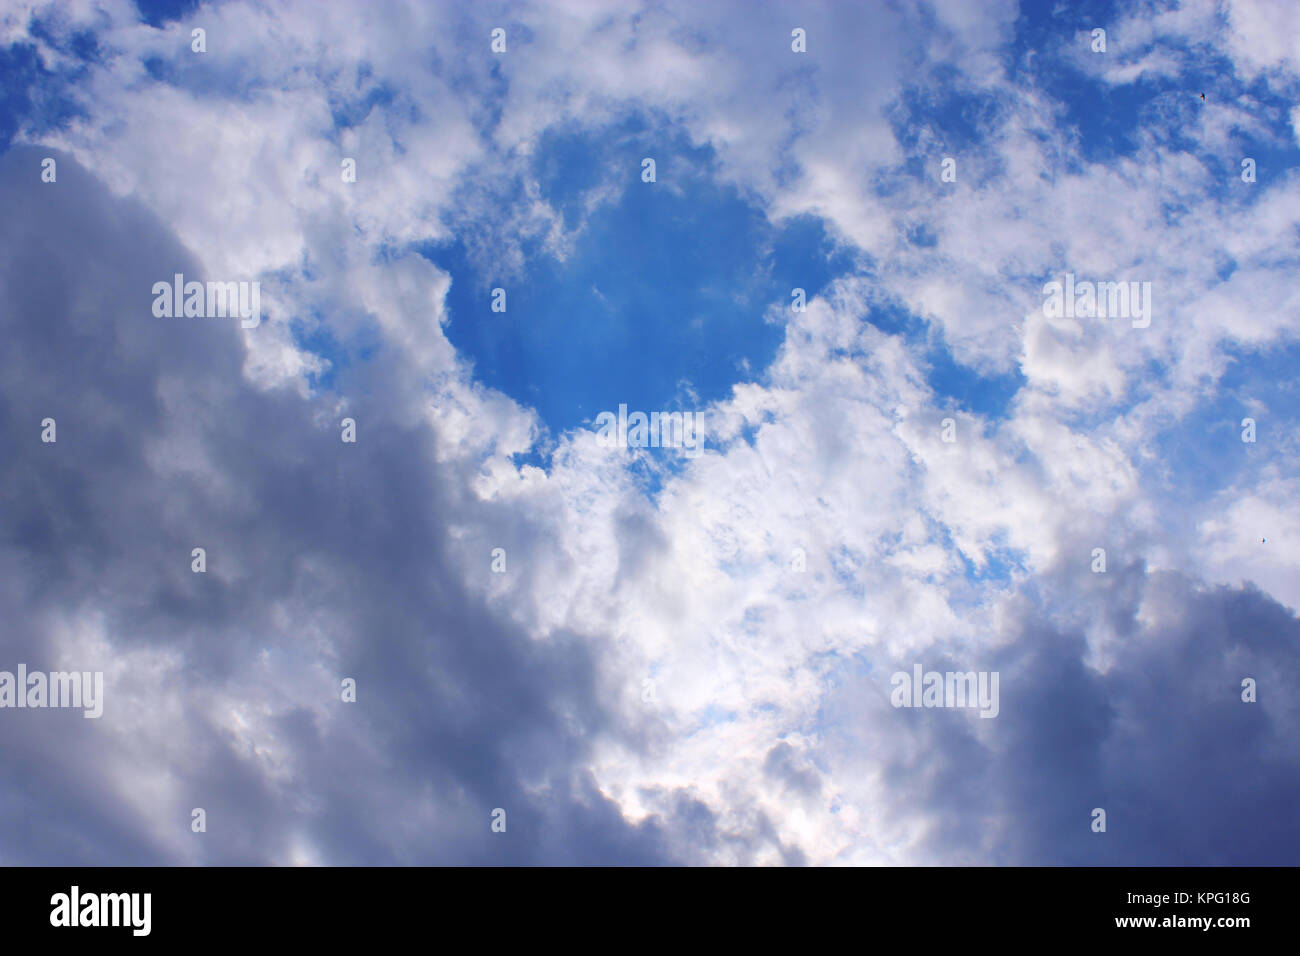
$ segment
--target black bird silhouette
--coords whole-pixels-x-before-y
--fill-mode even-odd
[[[1205,95],[1206,94],[1202,93],[1200,95],[1203,101],[1205,100]]]

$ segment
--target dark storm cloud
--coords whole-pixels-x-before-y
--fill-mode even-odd
[[[240,280],[251,276],[207,276],[166,227],[132,201],[115,199],[70,157],[58,154],[58,183],[40,183],[38,162],[51,151],[23,148],[0,157],[0,203],[7,220],[0,246],[0,421],[6,453],[0,468],[0,556],[4,626],[0,665],[55,669],[51,648],[56,621],[78,614],[100,613],[114,650],[169,649],[180,655],[180,690],[185,751],[144,757],[144,768],[171,778],[183,804],[207,810],[208,833],[190,834],[188,813],[167,802],[143,814],[113,787],[114,687],[99,722],[60,710],[0,712],[0,815],[5,863],[132,864],[177,862],[174,846],[191,841],[196,862],[228,864],[282,861],[299,838],[325,863],[663,862],[668,858],[657,821],[628,825],[582,767],[587,742],[608,723],[589,646],[575,634],[537,642],[497,617],[459,584],[466,576],[446,550],[448,516],[465,520],[464,477],[437,460],[431,431],[401,426],[386,404],[386,383],[404,376],[399,357],[384,353],[342,380],[360,436],[356,445],[340,443],[337,419],[288,389],[257,391],[241,375],[244,353],[236,319],[158,319],[151,314],[151,285],[181,271],[188,278]],[[278,673],[327,669],[334,689],[328,699],[292,700],[293,684],[267,705],[288,777],[276,779],[197,703],[208,692],[237,692],[264,652],[283,662]],[[357,679],[358,703],[338,701],[338,677]],[[189,552],[198,545],[207,550],[208,574],[191,573]],[[57,419],[58,444],[40,443],[40,421]],[[507,810],[507,833],[490,833],[491,810]],[[344,710],[322,722],[320,706]]]
[[[1109,576],[1106,587],[1088,593],[1093,612],[1116,625],[1107,667],[1092,667],[1083,635],[1055,623],[1047,606],[1018,598],[1005,647],[977,663],[957,651],[924,659],[926,670],[999,670],[1001,714],[988,721],[954,709],[893,709],[888,702],[889,672],[880,675],[859,705],[836,704],[848,727],[870,723],[891,741],[885,765],[895,815],[917,814],[928,822],[921,854],[937,862],[1051,865],[1295,865],[1300,859],[1300,822],[1293,810],[1300,784],[1300,745],[1294,689],[1300,681],[1300,619],[1252,585],[1208,588],[1173,572],[1150,573],[1138,563]],[[1248,676],[1258,681],[1258,702],[1243,703],[1241,681]],[[1092,832],[1092,810],[1106,810],[1106,833]],[[854,731],[837,735],[836,746],[852,746]]]

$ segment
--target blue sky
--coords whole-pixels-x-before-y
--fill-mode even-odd
[[[0,361],[3,497],[0,666],[105,672],[103,718],[0,708],[0,751],[14,773],[0,788],[1,862],[219,864],[1295,864],[1300,838],[1289,807],[1300,779],[1296,701],[1300,542],[1296,370],[1300,354],[1300,16],[1288,0],[1097,3],[391,3],[21,3],[0,12],[0,138],[6,350]],[[259,283],[261,319],[154,317],[150,289],[178,271],[197,281]],[[893,679],[914,670],[1000,675],[998,711],[896,706]],[[1043,287],[1070,272],[1081,281],[1150,283],[1151,318],[1051,315]],[[597,419],[620,408],[699,422],[700,447],[600,441]]]

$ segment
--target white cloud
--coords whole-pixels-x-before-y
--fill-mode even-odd
[[[929,821],[896,806],[885,768],[925,738],[895,741],[869,724],[885,712],[875,699],[840,714],[859,749],[825,760],[824,707],[846,662],[961,650],[975,660],[1006,641],[1010,584],[968,581],[965,562],[983,573],[1001,548],[1022,554],[1026,573],[1047,575],[1084,562],[1096,540],[1130,556],[1173,517],[1193,521],[1212,557],[1197,566],[1215,581],[1246,574],[1295,607],[1294,558],[1279,545],[1266,561],[1250,542],[1259,524],[1285,528],[1294,482],[1232,491],[1180,515],[1143,483],[1148,429],[1184,415],[1222,368],[1224,348],[1294,340],[1300,329],[1290,263],[1300,206],[1295,179],[1258,185],[1270,201],[1220,196],[1206,164],[1142,134],[1136,156],[1070,169],[1085,133],[1062,128],[1041,91],[1010,86],[995,55],[1008,37],[1014,5],[975,15],[967,4],[936,4],[941,29],[925,51],[954,65],[961,89],[996,104],[991,136],[960,151],[956,189],[931,174],[943,138],[931,131],[914,157],[894,137],[889,120],[904,85],[931,83],[913,67],[915,19],[904,11],[814,7],[799,14],[810,52],[790,53],[791,12],[777,5],[654,5],[634,14],[577,3],[512,9],[510,53],[493,61],[482,9],[396,5],[358,29],[347,5],[229,3],[202,10],[211,52],[201,62],[187,49],[188,21],[157,31],[136,23],[129,4],[111,5],[102,43],[118,54],[78,89],[88,113],[48,139],[167,223],[214,277],[264,276],[274,319],[248,335],[246,373],[258,386],[296,385],[321,362],[293,342],[284,322],[314,313],[338,336],[372,326],[397,360],[387,387],[399,421],[432,430],[440,466],[461,481],[447,543],[469,587],[540,644],[573,633],[599,647],[600,689],[641,748],[610,732],[593,744],[597,785],[631,817],[672,814],[683,792],[705,802],[725,833],[750,836],[770,826],[776,841],[718,849],[720,859],[778,863],[792,846],[813,862],[906,862],[922,857]],[[722,446],[686,466],[651,503],[630,476],[623,452],[599,449],[587,432],[561,434],[550,474],[513,464],[540,430],[536,413],[473,382],[442,331],[449,277],[404,248],[487,223],[505,269],[522,267],[518,234],[542,236],[560,253],[566,240],[528,173],[527,158],[545,130],[576,122],[596,129],[634,109],[654,117],[648,137],[675,130],[716,150],[722,175],[777,219],[812,211],[873,263],[871,274],[843,279],[786,324],[786,339],[771,369],[704,412]],[[957,360],[986,372],[1023,373],[1027,383],[1001,423],[959,409],[929,388],[915,343],[882,333],[865,320],[881,304],[900,304],[942,333]],[[1117,321],[1050,321],[1041,315],[1041,278],[1069,270],[1091,278],[1152,281],[1159,310],[1148,331]],[[275,661],[258,663],[244,689],[204,700],[267,780],[291,789],[301,772],[262,707]],[[1231,4],[1228,47],[1243,69],[1294,69],[1294,17],[1267,4]],[[1125,21],[1133,43],[1179,32],[1213,42],[1204,4],[1186,18]],[[1105,64],[1110,84],[1175,73],[1182,56],[1161,51]],[[332,110],[385,84],[396,103],[337,133]],[[769,761],[778,743],[789,744],[794,777],[816,783],[794,796],[772,782]],[[202,471],[206,461],[177,434],[156,450],[158,464]],[[874,185],[915,157],[927,171],[886,194]],[[1226,111],[1197,130],[1202,143],[1226,143],[1233,116]],[[140,61],[154,55],[175,72],[175,85],[153,81]],[[901,226],[926,226],[938,239],[931,249],[904,240]],[[513,573],[490,575],[486,555],[505,546]],[[518,179],[524,201],[503,206],[494,185]],[[163,779],[149,781],[150,805],[178,799]],[[101,23],[90,4],[67,8],[72,22]],[[341,157],[358,159],[357,184],[339,182]],[[499,118],[492,114],[495,65],[505,79]],[[1216,262],[1234,257],[1240,272],[1220,284]],[[956,418],[959,442],[943,443],[938,423]],[[1162,557],[1186,567],[1195,559],[1171,544]],[[322,851],[299,839],[293,859],[317,859]],[[807,553],[807,572],[789,569],[794,548]],[[641,701],[644,679],[655,680],[656,706]],[[22,20],[5,17],[6,36],[20,36]],[[615,198],[607,183],[589,201]]]

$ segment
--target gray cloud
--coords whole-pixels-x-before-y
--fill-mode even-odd
[[[23,148],[0,157],[0,199],[9,217],[0,254],[5,348],[0,356],[0,420],[7,452],[3,467],[4,660],[51,668],[56,621],[81,612],[101,614],[113,651],[174,651],[181,663],[170,688],[186,703],[182,727],[165,728],[147,700],[131,705],[155,732],[184,734],[185,752],[146,757],[142,768],[164,775],[180,793],[175,842],[162,845],[109,783],[124,703],[110,680],[105,715],[98,723],[62,711],[6,711],[0,724],[0,758],[10,770],[0,796],[5,829],[25,836],[7,843],[6,863],[175,863],[175,843],[191,840],[194,860],[218,865],[286,860],[295,832],[329,863],[655,863],[670,859],[656,821],[630,826],[581,768],[589,738],[608,724],[589,644],[572,635],[535,643],[463,590],[465,574],[445,548],[449,515],[463,508],[464,479],[436,461],[433,434],[396,424],[386,412],[381,385],[404,374],[395,357],[383,355],[340,383],[360,428],[357,445],[341,444],[336,421],[290,390],[257,391],[244,382],[237,320],[154,318],[151,284],[176,272],[200,278],[204,270],[155,219],[129,200],[115,199],[68,156],[60,155],[58,184],[40,185],[34,172],[46,151]],[[327,681],[290,683],[264,703],[288,775],[274,776],[198,703],[214,693],[244,699],[265,654],[282,662],[278,675],[328,671]],[[208,833],[189,834],[189,806],[206,808]],[[48,415],[58,422],[57,444],[39,442],[39,422]],[[357,679],[358,703],[338,701],[338,679]],[[208,574],[190,572],[190,549],[207,548]],[[490,812],[507,809],[507,835],[490,833]],[[324,686],[331,698],[298,699],[294,693]],[[170,803],[149,810],[149,819],[177,812]]]
[[[1300,743],[1295,739],[1296,705],[1290,692],[1300,677],[1294,650],[1300,640],[1300,619],[1254,586],[1206,588],[1174,572],[1151,573],[1136,564],[1113,575],[1112,588],[1094,593],[1098,613],[1126,621],[1104,671],[1092,665],[1084,636],[1056,622],[1061,607],[1016,597],[1002,648],[976,662],[956,648],[920,661],[927,670],[999,670],[1001,714],[990,721],[956,710],[891,708],[888,672],[871,682],[846,685],[833,704],[838,726],[827,747],[841,767],[867,723],[889,743],[882,762],[894,819],[920,818],[927,829],[918,851],[931,861],[1037,865],[1293,865],[1300,854],[1300,825],[1291,809],[1300,781]],[[1241,701],[1243,677],[1254,677],[1260,689],[1257,704]],[[1107,833],[1091,832],[1091,812],[1096,806],[1107,810]]]

